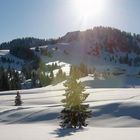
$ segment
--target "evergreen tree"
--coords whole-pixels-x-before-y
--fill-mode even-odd
[[[50,85],[52,81],[51,80],[51,79],[47,74],[46,79],[46,85]]]
[[[81,76],[82,75],[81,72],[77,66],[73,66],[73,64],[70,68],[70,76],[74,77],[75,79],[79,79]]]
[[[66,128],[72,127],[76,128],[77,127],[81,128],[83,126],[87,126],[86,119],[90,117],[91,113],[92,112],[88,109],[89,107],[89,105],[87,104],[83,104],[84,100],[85,101],[89,94],[85,93],[83,93],[84,91],[84,85],[83,87],[80,81],[79,84],[76,80],[76,78],[72,76],[72,77],[69,78],[64,85],[66,88],[64,96],[65,96],[65,99],[62,100],[62,103],[64,103],[64,107],[65,107],[61,112],[60,118],[61,116],[62,122],[60,124],[61,127]]]
[[[9,67],[6,69],[5,69],[2,67],[0,67],[0,91],[12,90],[21,89],[21,82],[22,82],[21,80],[21,76],[16,70],[12,69]]]
[[[51,83],[51,78],[47,75],[45,75],[41,73],[39,73],[39,86],[43,87],[46,86],[50,85]]]
[[[2,71],[1,78],[1,89],[0,90],[4,91],[9,90],[9,86],[8,73],[7,71],[3,69]]]
[[[39,72],[44,74],[45,75],[46,70],[46,66],[44,62],[40,60],[39,65],[39,69],[38,67]]]
[[[88,75],[88,70],[86,65],[82,63],[81,63],[79,67],[80,75],[80,77],[84,77]]]
[[[31,78],[33,87],[38,87],[38,81],[39,79],[38,78],[37,71],[33,70],[31,73]]]
[[[35,48],[36,53],[37,52],[41,51],[40,50],[38,46],[36,47]]]
[[[38,73],[38,77],[40,82],[40,86],[48,86],[51,82],[51,76],[50,78],[47,74],[46,76],[46,66],[44,62],[42,61],[40,61],[39,66]],[[53,75],[52,74],[52,76],[53,76]]]
[[[19,74],[19,73],[15,71],[14,76],[15,83],[16,89],[21,89],[20,81]]]
[[[50,77],[53,81],[54,78],[54,75],[52,70],[50,73]]]
[[[58,83],[63,81],[66,80],[66,73],[62,71],[61,67],[56,75],[55,80],[54,78],[54,83]]]
[[[15,106],[19,106],[22,105],[21,97],[19,91],[17,91],[17,94],[15,98]]]

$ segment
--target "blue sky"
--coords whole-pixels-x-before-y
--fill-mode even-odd
[[[129,32],[136,33],[140,33],[140,0],[105,0],[109,2],[106,5],[104,14],[98,18],[98,17],[93,19],[91,18],[86,21],[86,25],[82,23],[83,21],[79,17],[81,16],[76,13],[76,9],[73,4],[72,0],[0,0],[0,43],[21,37],[26,37],[51,38],[55,38],[63,35],[71,31],[92,28],[95,26],[109,26],[121,29]]]

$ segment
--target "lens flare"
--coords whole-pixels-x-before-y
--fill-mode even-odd
[[[88,18],[93,16],[97,16],[97,17],[101,15],[103,13],[105,6],[105,0],[74,0],[76,11],[78,12],[79,16],[81,16],[85,18]]]

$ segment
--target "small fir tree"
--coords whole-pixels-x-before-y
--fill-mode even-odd
[[[62,120],[60,124],[61,127],[66,128],[74,128],[78,127],[81,128],[83,126],[87,126],[86,119],[90,117],[91,113],[91,111],[89,109],[89,105],[87,104],[83,104],[84,100],[85,101],[89,94],[85,93],[84,92],[84,86],[82,86],[81,82],[78,83],[74,77],[70,77],[64,84],[64,85],[66,88],[64,96],[65,96],[65,99],[62,100],[62,103],[64,103],[64,107],[65,107],[61,112],[60,117]]]
[[[61,67],[58,71],[58,73],[57,73],[55,78],[54,79],[54,83],[58,83],[63,81],[66,80],[66,73],[62,71]]]
[[[22,105],[21,97],[19,91],[17,91],[17,94],[15,98],[15,106],[19,106]]]
[[[50,73],[50,77],[53,81],[54,77],[54,74],[52,70]]]

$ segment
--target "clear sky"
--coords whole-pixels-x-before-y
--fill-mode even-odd
[[[0,0],[0,44],[4,41],[9,41],[16,38],[23,37],[27,37],[50,38],[55,38],[63,35],[70,31],[81,30],[92,28],[95,26],[109,26],[113,27],[130,32],[135,33],[140,33],[140,0],[104,0],[104,5],[102,5],[103,9],[102,13],[93,16],[93,15],[85,19],[81,16],[82,12],[80,13],[78,10],[79,7],[82,7],[79,0],[79,6],[74,4],[76,0]],[[93,10],[97,8],[93,2],[89,5],[94,5]]]

